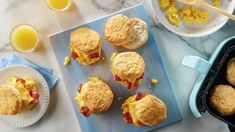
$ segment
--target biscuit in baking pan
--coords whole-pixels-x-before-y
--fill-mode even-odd
[[[216,85],[212,91],[210,97],[210,103],[212,106],[220,115],[225,116],[231,115],[235,113],[235,89],[232,87],[228,85]]]

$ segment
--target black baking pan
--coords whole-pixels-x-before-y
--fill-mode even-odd
[[[235,36],[234,36],[222,42],[216,49],[212,55],[209,60],[206,60],[196,56],[189,55],[184,57],[182,64],[189,67],[196,69],[201,73],[198,78],[191,93],[189,102],[191,110],[195,116],[196,117],[198,118],[202,116],[201,114],[207,111],[213,116],[218,119],[228,124],[229,128],[231,132],[235,132],[235,114],[228,116],[222,116],[210,105],[209,98],[212,91],[215,85],[223,84],[226,85],[230,85],[226,78],[226,74],[227,64],[228,62],[231,58],[235,57]]]

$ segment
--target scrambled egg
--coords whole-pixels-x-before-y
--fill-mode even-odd
[[[114,58],[118,53],[113,53],[110,60],[112,61],[110,62],[112,62]]]
[[[217,7],[218,6],[221,4],[221,0],[213,0],[212,5]]]
[[[155,79],[151,79],[151,85],[156,86],[158,82],[159,81]]]
[[[137,126],[141,126],[141,124],[138,120],[135,114],[135,105],[136,99],[135,101],[136,96],[132,96],[130,97],[122,104],[121,109],[123,110],[123,114],[124,114],[128,112],[129,112],[132,118],[133,124],[135,124]]]
[[[160,8],[163,10],[165,10],[170,6],[171,2],[170,0],[160,0]]]
[[[210,17],[210,13],[205,11],[202,11],[198,9],[191,7],[188,6],[186,7],[179,12],[180,16],[184,21],[187,24],[192,24],[194,23],[201,24],[207,21]]]
[[[190,6],[186,6],[181,9],[178,8],[175,2],[175,0],[159,0],[159,5],[161,9],[162,10],[166,12],[166,17],[169,23],[176,26],[179,26],[181,18],[186,24],[192,24],[196,23],[197,24],[201,24],[209,20],[210,16],[211,16],[209,12],[200,10],[196,8]],[[213,6],[218,6],[221,4],[221,0],[213,0],[212,3]]]
[[[71,60],[70,56],[66,56],[68,57],[65,57],[64,62],[64,66],[65,66],[69,65]]]
[[[36,91],[37,91],[36,84],[34,81],[26,78],[22,78],[25,80],[25,84],[24,86],[21,82],[17,82],[17,77],[10,77],[7,81],[8,84],[16,88],[19,92],[21,96],[23,102],[22,107],[22,112],[26,111],[33,107],[34,104],[32,104],[30,103],[34,100],[30,94],[29,90]]]
[[[177,10],[176,3],[175,2],[171,2],[171,3],[166,12],[166,16],[169,22],[174,25],[179,26],[180,20],[178,13],[178,8]]]

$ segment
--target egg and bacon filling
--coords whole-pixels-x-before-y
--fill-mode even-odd
[[[149,94],[147,93],[138,92],[137,95],[132,96],[127,99],[122,105],[121,108],[123,112],[122,111],[123,115],[123,119],[125,123],[129,124],[133,124],[139,127],[143,126],[142,125],[142,124],[137,118],[135,114],[135,108],[136,102],[140,100],[146,96],[147,95]]]
[[[78,52],[78,51],[71,47],[70,46],[70,50],[71,56],[73,59],[78,61],[79,62],[93,62],[91,61],[95,60],[101,56],[101,49],[95,52],[90,54],[86,54],[82,52]]]
[[[11,77],[7,80],[7,82],[6,83],[16,88],[19,92],[21,96],[23,102],[22,103],[22,107],[21,112],[24,112],[32,108],[37,104],[38,104],[39,100],[39,95],[37,91],[37,87],[35,81],[31,80],[27,78]]]

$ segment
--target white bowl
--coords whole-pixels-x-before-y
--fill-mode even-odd
[[[47,109],[49,104],[50,96],[49,89],[47,83],[41,74],[39,73],[35,70],[31,68],[24,66],[17,65],[15,66],[11,66],[0,70],[0,84],[2,84],[10,77],[14,76],[23,77],[27,77],[35,81],[37,86],[38,91],[40,96],[39,99],[39,104],[37,104],[34,108],[30,110],[25,113],[10,116],[8,115],[0,115],[0,122],[2,122],[11,127],[26,127],[31,125],[37,122],[45,113]]]
[[[182,20],[181,20],[179,27],[172,25],[169,23],[165,16],[165,13],[160,9],[159,4],[159,0],[151,0],[152,5],[154,12],[155,17],[157,18],[159,22],[163,25],[169,30],[177,34],[182,36],[193,37],[200,37],[205,36],[211,34],[215,32],[225,25],[228,20],[228,18],[220,14],[207,9],[203,9],[209,11],[211,14],[211,19],[206,22],[202,24],[198,24],[188,25],[183,23]],[[221,0],[221,4],[219,7],[227,12],[232,14],[233,10],[234,12],[235,4],[235,0]],[[177,3],[180,7],[182,4],[181,4],[177,2]],[[207,1],[211,1],[213,0],[209,0]]]

